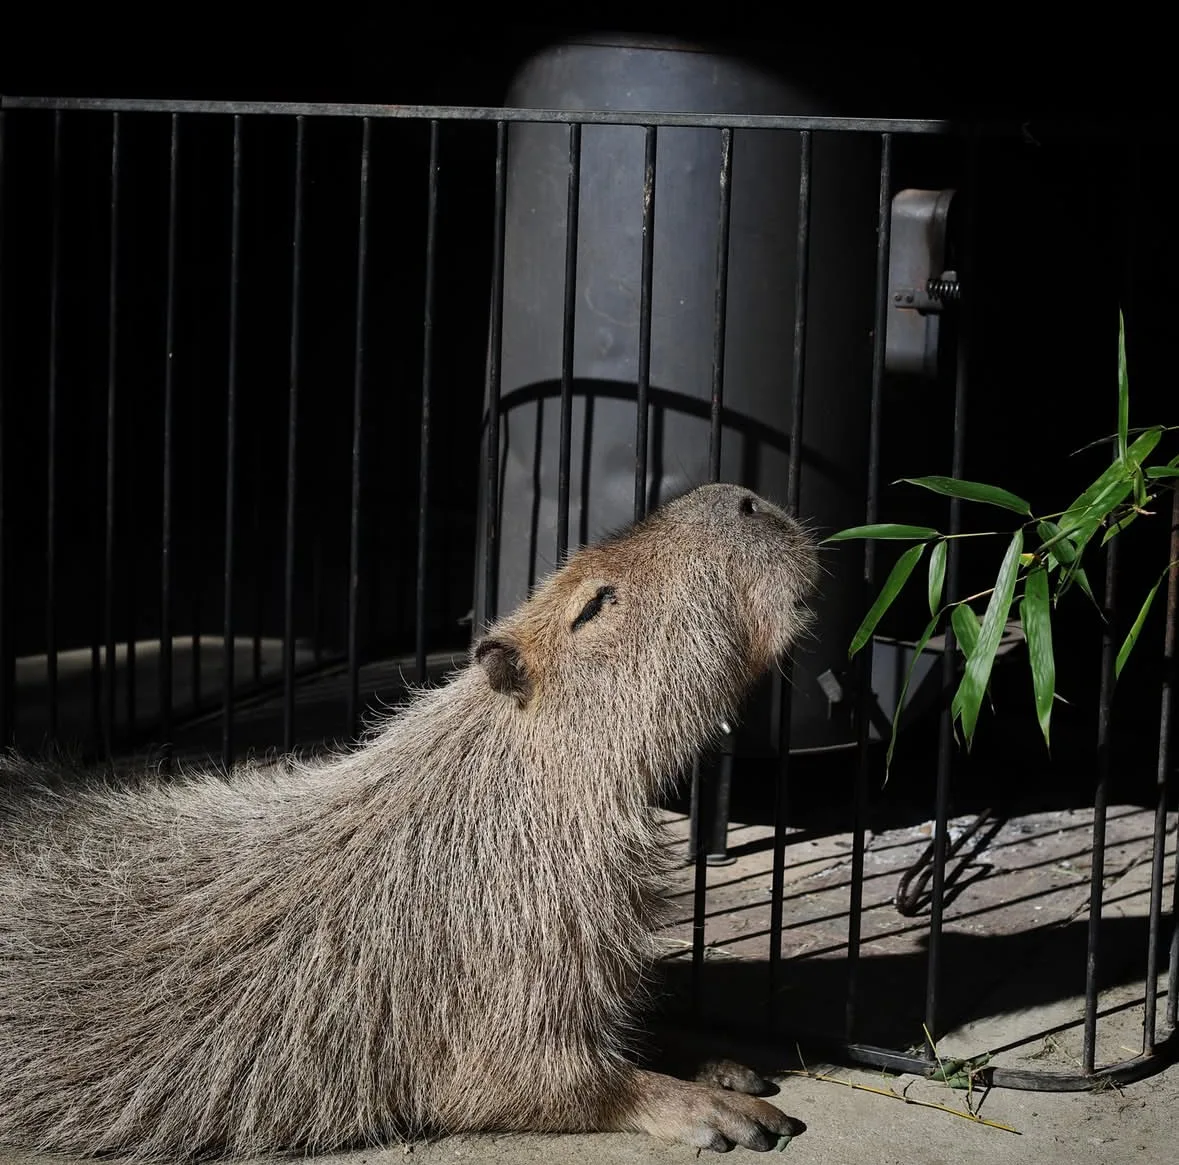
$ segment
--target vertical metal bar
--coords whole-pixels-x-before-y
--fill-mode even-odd
[[[139,606],[135,588],[135,569],[126,569],[123,585],[123,596],[127,630],[125,664],[125,719],[122,730],[126,739],[132,739],[135,731],[137,714],[137,688],[136,677],[137,659],[136,638],[138,625],[137,612]],[[124,519],[130,526],[134,520],[133,515],[135,490],[133,480],[126,492],[130,504],[124,515]]]
[[[803,130],[800,134],[800,170],[797,221],[795,297],[795,313],[793,337],[791,402],[792,408],[788,474],[787,509],[792,517],[798,517],[803,456],[804,397],[809,277],[809,245],[812,153],[812,133]]]
[[[943,931],[945,868],[948,846],[948,824],[954,735],[953,730],[952,696],[957,676],[956,645],[952,622],[945,618],[942,664],[942,703],[939,724],[939,745],[935,791],[935,818],[933,846],[930,930],[927,965],[925,1024],[929,1037],[923,1046],[923,1056],[933,1062],[939,1025],[938,1004]],[[958,311],[951,467],[951,477],[963,478],[971,327],[974,226],[974,208],[977,202],[977,140],[972,136],[968,145],[966,184],[966,213],[960,279],[963,290]],[[960,594],[960,540],[953,536],[948,543],[946,580],[950,597]],[[952,497],[949,507],[949,534],[961,533],[961,500]]]
[[[854,1036],[858,992],[869,765],[869,703],[872,697],[871,686],[873,644],[870,639],[858,656],[859,664],[855,674],[857,745],[858,758],[853,807],[853,842],[850,892],[845,1030],[849,1042]],[[892,134],[881,134],[881,156],[878,204],[875,300],[865,524],[876,522],[878,507],[880,448],[880,421],[886,328],[889,253],[891,226],[891,196]],[[872,591],[875,577],[875,543],[870,539],[864,544],[863,593],[867,597]]]
[[[234,651],[234,620],[233,616],[235,507],[236,501],[236,429],[237,423],[236,392],[241,198],[241,115],[235,114],[233,120],[231,233],[230,251],[226,436],[225,518],[224,527],[224,593],[223,598],[224,632],[222,747],[222,761],[227,770],[233,765]]]
[[[191,704],[193,713],[199,712],[202,701],[202,659],[201,642],[203,571],[205,559],[202,537],[201,521],[202,517],[200,491],[190,487],[189,498],[192,509],[190,522],[191,530],[189,538],[192,559],[190,565],[194,581],[190,594],[191,600]],[[190,452],[194,464],[200,464],[201,438],[199,411],[194,411],[191,421]]]
[[[798,518],[803,454],[804,397],[809,279],[809,246],[812,146],[811,131],[802,131],[799,136],[800,158],[797,222],[795,300],[792,363],[791,420],[787,496],[787,510],[791,517]],[[778,727],[777,738],[778,766],[774,810],[774,846],[772,876],[768,1005],[771,1028],[778,1020],[777,995],[780,987],[781,969],[786,826],[788,806],[793,677],[792,659],[786,658],[778,682]]]
[[[698,1013],[702,996],[702,974],[706,933],[705,918],[706,911],[707,877],[706,851],[711,830],[706,807],[711,782],[707,781],[702,760],[698,756],[693,763],[690,824],[694,870],[691,985],[690,990],[692,1013]]]
[[[91,645],[90,674],[92,736],[101,749],[102,731],[102,659],[103,655],[101,623],[101,598],[99,588],[95,588],[94,623]],[[96,558],[99,539],[97,533],[93,539],[96,550]]]
[[[1111,720],[1115,649],[1114,641],[1118,540],[1113,538],[1106,546],[1106,571],[1103,601],[1103,624],[1100,686],[1097,729],[1097,780],[1095,792],[1087,949],[1084,1027],[1082,1057],[1082,1071],[1091,1073],[1094,1069],[1098,999],[1099,943],[1103,896],[1106,820],[1110,766]]]
[[[321,525],[322,515],[317,504],[312,512],[313,531],[312,536],[312,614],[313,660],[316,668],[322,663],[323,653],[323,549]]]
[[[1142,1051],[1153,1055],[1157,1041],[1157,1004],[1162,922],[1162,897],[1167,827],[1167,799],[1169,788],[1169,757],[1170,695],[1173,679],[1174,645],[1174,617],[1173,590],[1176,565],[1168,573],[1167,618],[1164,644],[1160,715],[1160,731],[1156,775],[1156,799],[1152,854],[1146,980],[1144,1003]],[[1122,215],[1125,226],[1124,252],[1125,264],[1122,303],[1125,318],[1133,322],[1136,291],[1135,271],[1138,249],[1138,206],[1141,195],[1141,143],[1131,147],[1128,171],[1127,214]],[[1174,564],[1179,556],[1179,492],[1173,492],[1169,562]]]
[[[426,644],[426,598],[429,468],[433,339],[433,324],[439,160],[439,122],[433,119],[430,124],[430,146],[427,187],[426,264],[423,316],[423,344],[419,468],[415,644],[416,681],[423,685],[427,679]]]
[[[645,126],[641,277],[637,387],[636,403],[637,409],[635,461],[634,520],[645,517],[647,502],[648,442],[648,401],[650,381],[653,258],[655,214],[657,126]]]
[[[295,628],[294,623],[296,527],[298,405],[303,219],[305,120],[300,114],[296,119],[293,208],[290,320],[288,370],[289,375],[284,570],[283,697],[283,749],[290,752],[294,745],[295,687]]]
[[[581,144],[581,124],[571,123],[569,127],[569,172],[568,176],[565,256],[559,454],[557,531],[557,562],[562,563],[568,551],[571,422],[575,335],[575,314],[577,294],[577,263]],[[537,408],[544,408],[541,400]]]
[[[161,761],[165,768],[170,767],[173,747],[172,735],[173,686],[172,615],[173,458],[174,454],[174,364],[178,167],[179,159],[179,116],[173,112],[171,116],[166,274],[163,428],[160,655],[159,695],[162,748]]]
[[[721,131],[721,166],[719,184],[718,227],[714,313],[713,362],[709,450],[710,480],[716,483],[720,476],[721,441],[727,300],[731,198],[732,129],[726,128]]]
[[[263,657],[262,642],[262,632],[265,608],[265,582],[268,559],[261,509],[261,490],[262,484],[261,459],[253,458],[251,466],[251,547],[254,588],[253,630],[251,650],[251,681],[256,685],[261,682]]]
[[[1171,718],[1177,666],[1176,639],[1176,624],[1179,619],[1179,491],[1173,495],[1170,568],[1168,575],[1165,652],[1165,667],[1160,728],[1159,772],[1169,772],[1171,742],[1173,727]],[[1171,914],[1171,934],[1167,991],[1166,1022],[1171,1031],[1176,1029],[1179,1009],[1179,845],[1177,845],[1172,891]]]
[[[51,183],[51,235],[48,372],[47,383],[47,420],[46,585],[45,627],[47,682],[47,736],[51,742],[56,739],[58,726],[58,656],[56,619],[57,463],[57,424],[61,245],[61,186],[62,152],[61,131],[62,113],[54,111]]]
[[[192,630],[190,642],[191,668],[191,702],[193,714],[199,711],[202,702],[201,667],[201,646],[200,631],[201,617],[200,590],[201,580],[198,579],[193,587],[192,604]],[[194,528],[194,541],[198,532]]]
[[[504,121],[496,121],[496,140],[494,226],[488,362],[486,462],[484,620],[489,624],[494,620],[497,606],[498,543],[499,444],[502,328],[504,285],[504,260],[506,221],[506,192],[507,126]]]
[[[109,258],[108,281],[108,350],[107,373],[105,551],[104,572],[104,609],[105,655],[103,675],[103,743],[108,762],[113,754],[116,686],[116,655],[114,621],[115,482],[117,385],[116,376],[117,354],[117,304],[119,201],[119,146],[120,114],[112,113],[111,131]]]
[[[10,649],[8,632],[9,620],[7,605],[9,598],[6,585],[7,571],[4,474],[5,468],[4,451],[5,439],[4,416],[4,383],[3,378],[4,350],[3,274],[4,174],[5,112],[0,108],[0,749],[6,748],[10,743],[11,721],[11,685],[9,677],[9,665]]]
[[[729,865],[737,860],[727,852],[728,827],[730,816],[731,796],[734,756],[732,750],[721,752],[713,802],[714,810],[708,842],[705,852],[707,864],[713,866]]]
[[[371,119],[363,118],[360,158],[357,259],[356,319],[355,325],[350,540],[348,607],[348,691],[347,718],[349,735],[355,734],[358,722],[359,692],[358,618],[359,610],[359,568],[362,410],[365,346],[365,296],[367,271],[369,164],[371,137]]]
[[[732,142],[732,129],[726,128],[721,130],[721,163],[719,179],[718,223],[714,309],[713,368],[709,446],[710,482],[719,481],[727,298]],[[714,782],[705,778],[704,762],[698,759],[693,769],[695,819],[693,823],[695,876],[694,880],[692,993],[693,1009],[697,1009],[700,1001],[704,942],[707,883],[707,854],[714,831],[719,828],[713,812],[712,796],[715,791]],[[706,812],[710,822],[705,822]]]
[[[122,586],[126,634],[125,661],[125,720],[123,726],[124,739],[133,740],[136,728],[137,714],[137,639],[139,624],[138,612],[141,604],[137,590],[137,572],[134,565],[133,556],[125,553]],[[136,528],[135,512],[137,496],[134,462],[130,461],[131,468],[124,473],[126,483],[123,487],[124,504],[123,521],[127,529],[132,530]]]
[[[1170,769],[1171,708],[1176,666],[1176,625],[1179,602],[1179,489],[1172,492],[1171,528],[1166,613],[1158,756],[1156,775],[1157,799],[1156,805],[1150,899],[1147,976],[1145,1002],[1143,1052],[1153,1052],[1156,1045],[1156,1011],[1160,957],[1160,937],[1167,822],[1167,799]],[[1172,962],[1168,996],[1167,1023],[1174,1028],[1175,968]],[[1172,918],[1175,934],[1179,937],[1179,913],[1173,909]],[[1179,885],[1179,869],[1175,881]]]

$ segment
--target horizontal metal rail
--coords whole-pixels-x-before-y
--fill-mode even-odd
[[[256,101],[218,101],[189,99],[74,98],[7,96],[0,97],[0,108],[98,112],[239,115],[277,115],[319,117],[346,117],[427,120],[562,123],[800,130],[880,133],[951,134],[965,131],[965,125],[942,119],[900,119],[798,115],[757,115],[646,111],[524,109],[490,106],[408,105]]]

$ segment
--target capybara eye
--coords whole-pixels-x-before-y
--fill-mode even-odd
[[[740,500],[739,507],[739,511],[742,516],[751,516],[758,512],[757,506],[755,500],[751,497],[747,495]]]
[[[571,630],[574,631],[597,616],[605,603],[615,601],[615,589],[611,586],[602,586],[597,592],[593,598],[588,601],[571,625]]]

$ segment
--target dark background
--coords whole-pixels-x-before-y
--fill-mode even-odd
[[[979,114],[1026,117],[1129,117],[1165,123],[1170,116],[1169,45],[1160,20],[1142,16],[1130,6],[1100,20],[1022,10],[1016,15],[977,9],[824,12],[738,18],[721,13],[691,20],[658,13],[638,20],[628,8],[594,5],[592,21],[547,21],[526,5],[498,11],[432,12],[387,4],[352,4],[300,13],[283,6],[207,5],[144,19],[142,13],[25,8],[4,45],[5,92],[335,101],[495,103],[520,59],[548,39],[605,31],[672,36],[727,47],[778,65],[832,100],[832,113],[922,117]]]

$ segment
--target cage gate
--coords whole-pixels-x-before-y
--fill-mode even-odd
[[[892,250],[898,152],[934,140],[951,160],[964,225],[953,269],[939,252],[921,287],[933,298],[899,364],[952,385],[945,459],[954,477],[965,471],[981,130],[942,122],[795,115],[4,97],[0,119],[0,295],[0,737],[24,749],[58,742],[100,762],[133,755],[234,757],[356,734],[366,708],[436,679],[465,651],[473,630],[519,597],[564,553],[695,481],[730,478],[778,495],[791,513],[832,528],[881,518],[882,437],[898,287]],[[896,1046],[864,1037],[869,936],[864,933],[873,783],[879,775],[880,697],[904,644],[880,639],[845,669],[847,639],[883,577],[873,541],[853,573],[844,558],[820,622],[821,644],[765,687],[723,756],[703,758],[692,774],[683,885],[690,1001],[698,1014],[707,1002],[711,881],[735,870],[729,804],[746,770],[761,774],[768,823],[747,853],[771,853],[755,912],[766,915],[757,1028],[775,1042],[858,1064],[929,1075],[937,1068],[933,1039],[947,1029],[944,956],[951,859],[981,852],[1012,824],[999,813],[974,817],[951,837],[953,738],[948,702],[960,663],[949,622],[926,671],[939,717],[934,814],[927,847],[891,870],[901,917],[929,911],[921,1004],[906,1015],[917,1038]],[[1110,808],[1113,629],[1104,630],[1079,1071],[987,1064],[979,1082],[1025,1089],[1080,1089],[1141,1078],[1174,1059],[1178,965],[1174,901],[1164,910],[1177,578],[1169,572],[1140,1054],[1100,1063],[1103,855],[1126,840]],[[792,787],[798,765],[832,753],[853,757],[841,1003],[812,1031],[782,1007],[805,944],[787,950],[788,904],[806,896],[791,879]],[[1107,549],[1106,608],[1116,599],[1116,542]],[[836,212],[831,184],[843,173],[857,181]],[[743,183],[767,182],[772,222]],[[957,541],[946,566],[952,591],[961,576]],[[1156,1011],[1170,926],[1163,1016]],[[958,502],[949,504],[951,533],[962,529]]]

